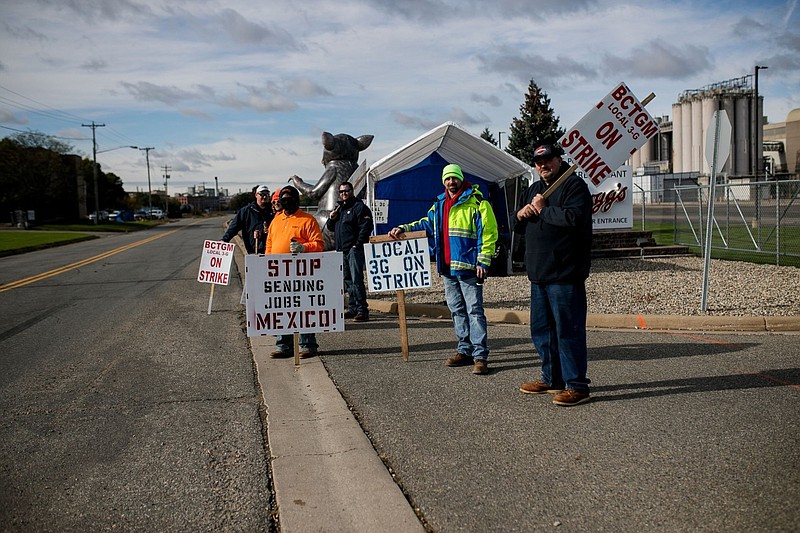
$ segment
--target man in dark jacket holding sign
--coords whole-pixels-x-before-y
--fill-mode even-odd
[[[559,145],[547,144],[535,148],[534,165],[541,179],[533,183],[526,191],[516,217],[515,231],[525,236],[526,247],[525,262],[528,277],[531,283],[530,325],[532,341],[541,358],[541,380],[523,384],[520,391],[528,394],[555,393],[553,403],[562,406],[574,406],[589,401],[589,380],[587,376],[587,362],[586,323],[587,309],[585,281],[589,274],[592,233],[592,197],[584,180],[573,173],[551,192],[545,192],[570,168],[561,158],[563,151]]]
[[[221,240],[228,243],[241,231],[244,244],[247,254],[259,253],[264,254],[267,230],[273,218],[273,214],[270,201],[270,193],[267,187],[262,185],[255,188],[254,192],[255,200],[238,210],[235,216],[231,221]]]
[[[325,227],[334,232],[335,250],[343,252],[343,274],[348,297],[348,309],[344,314],[345,318],[353,318],[357,321],[362,322],[370,320],[364,281],[364,274],[366,266],[364,248],[364,244],[369,243],[369,237],[373,229],[373,221],[372,212],[361,199],[354,197],[353,192],[353,186],[348,182],[342,182],[338,187],[339,198],[337,207],[330,213]]]

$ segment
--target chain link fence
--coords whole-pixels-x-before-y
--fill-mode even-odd
[[[711,244],[711,257],[781,265],[800,266],[800,179],[751,183],[732,183],[718,184],[716,189]],[[671,225],[674,244],[688,246],[693,251],[701,255],[704,248],[708,215],[709,185],[698,185],[698,175],[667,175],[671,178],[663,181],[663,187],[648,189],[636,184],[633,191],[634,213],[634,229],[659,231],[663,237]]]

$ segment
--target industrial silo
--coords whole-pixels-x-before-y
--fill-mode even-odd
[[[708,135],[708,129],[716,127],[713,118],[714,112],[718,110],[719,105],[718,98],[708,93],[702,100],[702,115],[701,154],[701,164],[699,168],[700,172],[710,174],[711,166],[706,157],[706,142]]]
[[[750,174],[751,170],[750,160],[751,148],[750,144],[751,134],[751,126],[750,99],[743,97],[735,99],[735,119],[732,126],[735,143],[735,163],[736,175],[743,175]]]
[[[734,130],[733,125],[735,121],[734,118],[735,101],[732,96],[726,95],[722,100],[722,108],[726,113],[731,126],[730,150],[730,154],[721,170],[728,175],[734,175],[737,173],[736,164],[736,154]]]
[[[673,172],[682,172],[682,160],[682,121],[681,104],[677,103],[672,104],[672,117],[673,121],[672,136],[672,168]]]
[[[691,163],[690,171],[700,171],[702,167],[703,149],[703,116],[702,118],[703,106],[700,98],[697,94],[692,100],[691,104],[692,130]]]
[[[679,172],[687,172],[691,171],[692,155],[692,125],[691,102],[687,100],[682,102],[681,108],[682,122],[682,144],[680,148],[682,151],[682,166]]]

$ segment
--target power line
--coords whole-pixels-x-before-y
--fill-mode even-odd
[[[25,104],[0,96],[0,100],[4,100],[21,109],[50,118],[71,122],[80,121],[84,120],[84,119],[44,104],[1,85],[0,88],[19,97],[55,112],[54,114],[44,112]]]
[[[56,139],[69,140],[77,140],[84,141],[89,140],[85,138],[56,136],[57,135],[43,134]],[[38,133],[34,130],[29,129],[27,130],[21,130],[5,126],[0,125],[0,128],[21,133]]]

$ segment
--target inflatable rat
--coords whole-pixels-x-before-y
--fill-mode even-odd
[[[359,152],[369,147],[374,137],[370,135],[363,135],[356,138],[346,134],[333,134],[324,131],[321,136],[324,151],[322,160],[325,170],[318,182],[314,185],[306,184],[300,177],[293,175],[288,179],[299,191],[311,200],[319,200],[318,207],[315,217],[318,221],[323,231],[326,250],[333,248],[332,237],[325,227],[329,214],[337,205],[339,184],[348,180],[358,167]]]

